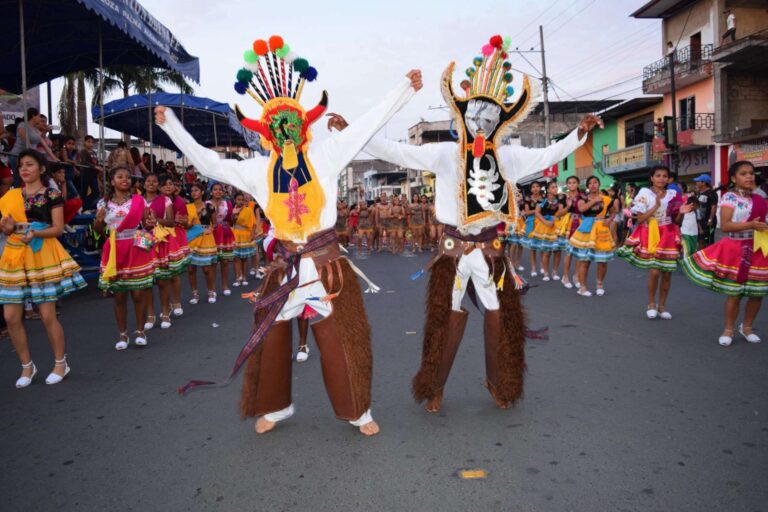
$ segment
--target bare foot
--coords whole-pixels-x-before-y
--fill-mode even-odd
[[[502,409],[507,409],[511,407],[512,403],[511,401],[501,399],[497,394],[493,386],[488,382],[486,382],[486,387],[489,391],[495,401],[497,406]]]
[[[375,421],[371,421],[359,427],[361,433],[367,436],[372,436],[377,434],[380,432],[380,428]]]
[[[432,413],[436,413],[440,411],[442,401],[443,397],[442,391],[438,391],[433,398],[428,401],[425,407],[425,411]]]
[[[262,416],[256,422],[255,426],[255,430],[257,434],[263,434],[270,431],[274,429],[276,425],[276,422],[269,421]]]

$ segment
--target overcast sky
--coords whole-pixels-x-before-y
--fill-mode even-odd
[[[330,109],[353,119],[382,97],[410,68],[420,68],[424,75],[424,89],[386,126],[388,138],[405,138],[408,127],[422,120],[447,119],[446,111],[432,108],[442,106],[438,83],[441,72],[454,59],[459,75],[492,34],[512,36],[512,46],[524,50],[539,49],[538,24],[544,26],[547,72],[555,86],[549,100],[625,98],[639,96],[642,67],[662,57],[661,20],[636,20],[628,16],[646,0],[399,0],[372,2],[348,0],[287,0],[272,2],[249,0],[142,0],[141,4],[172,31],[190,54],[200,58],[201,84],[195,86],[195,94],[239,105],[247,114],[258,118],[259,106],[248,97],[239,96],[232,88],[236,71],[242,64],[242,54],[256,39],[278,34],[296,51],[319,70],[319,79],[305,87],[301,103],[308,107],[318,99],[322,89],[329,91]],[[540,53],[528,53],[511,56],[513,67],[539,77],[541,68]],[[60,86],[58,79],[52,96],[57,100]]]

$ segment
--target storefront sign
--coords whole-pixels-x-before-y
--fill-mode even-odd
[[[735,161],[744,160],[751,162],[757,167],[768,166],[768,139],[760,139],[755,141],[747,143],[733,145],[733,152],[735,155]]]
[[[710,148],[701,148],[694,150],[681,152],[680,156],[679,173],[681,176],[705,173],[711,173],[711,163],[713,160],[710,154]]]

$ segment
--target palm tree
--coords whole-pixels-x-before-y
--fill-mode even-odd
[[[147,94],[153,92],[166,92],[163,86],[171,86],[184,94],[193,94],[193,88],[182,74],[172,70],[157,68],[123,65],[119,65],[104,68],[104,76],[103,93],[105,98],[114,92],[121,91],[124,98],[129,96],[132,90],[138,94]],[[85,79],[94,90],[92,105],[99,105],[99,71],[95,69],[86,73]],[[124,134],[124,140],[128,141],[130,135]]]
[[[121,91],[124,97],[128,97],[132,90],[137,94],[146,94],[152,92],[166,92],[163,86],[170,86],[184,94],[193,94],[193,88],[182,74],[175,71],[165,69],[123,65],[108,67],[104,69],[104,93],[105,97],[116,91]],[[92,101],[94,106],[99,103],[99,70],[91,70],[86,75],[86,79],[94,91]]]

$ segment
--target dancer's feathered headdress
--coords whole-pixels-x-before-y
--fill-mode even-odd
[[[497,104],[502,109],[501,122],[494,135],[502,136],[526,117],[537,103],[535,99],[538,92],[535,82],[532,83],[527,75],[523,75],[521,90],[516,101],[511,101],[515,94],[515,90],[512,84],[514,77],[511,63],[508,59],[508,51],[512,38],[493,35],[481,49],[480,55],[474,57],[472,65],[465,70],[466,78],[459,84],[464,93],[464,97],[456,97],[452,81],[455,63],[451,63],[442,75],[441,87],[444,99],[451,108],[454,115],[462,115],[469,100],[480,99]],[[494,134],[484,134],[490,139]]]
[[[264,108],[259,120],[247,118],[236,104],[236,113],[243,126],[262,135],[262,144],[268,149],[273,149],[283,157],[283,166],[287,169],[293,169],[297,163],[296,151],[303,148],[310,139],[309,128],[323,113],[327,107],[327,93],[323,91],[320,101],[315,107],[308,111],[303,110],[299,102],[305,83],[314,81],[318,75],[316,68],[310,66],[308,60],[297,56],[280,36],[274,35],[267,40],[259,39],[242,55],[246,65],[237,71],[234,89],[241,95],[248,94]]]

